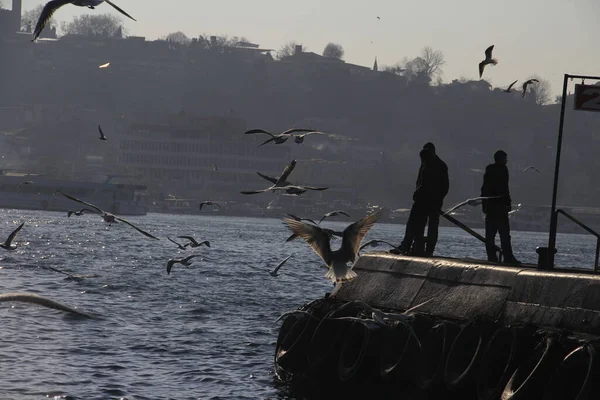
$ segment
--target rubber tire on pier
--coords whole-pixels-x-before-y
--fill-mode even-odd
[[[597,398],[598,392],[595,398],[592,393],[594,382],[598,380],[598,361],[595,360],[596,352],[592,345],[586,344],[575,349],[567,355],[558,367],[543,397],[544,400],[581,400]]]
[[[381,330],[390,328],[382,327],[374,322],[367,320],[369,322],[354,322],[344,335],[338,363],[338,379],[343,382],[369,380],[375,376],[374,371],[378,371],[379,350],[381,338]]]
[[[421,353],[416,368],[416,375],[415,382],[418,387],[424,390],[429,390],[442,380],[446,358],[452,343],[460,331],[460,326],[451,322],[444,321],[433,326],[422,339],[420,337],[421,347]]]
[[[412,328],[398,322],[398,325],[382,331],[382,342],[380,350],[379,365],[381,378],[386,381],[408,380],[414,377],[414,360],[417,360],[420,352],[418,343],[414,333],[411,332]]]
[[[501,400],[533,400],[540,399],[543,394],[545,386],[564,355],[564,351],[554,337],[548,337],[539,343],[526,360],[518,367],[509,380],[501,396]]]
[[[306,355],[308,343],[319,321],[316,317],[312,317],[306,314],[292,314],[285,319],[284,324],[291,318],[296,318],[296,320],[283,337],[276,344],[275,363],[283,370],[291,374],[297,374],[307,371],[307,364]],[[284,330],[284,325],[279,333]]]
[[[317,376],[321,379],[326,379],[330,377],[335,377],[340,352],[341,344],[341,339],[353,322],[342,320],[338,320],[326,317],[321,320],[315,330],[309,342],[307,350],[307,360],[310,373]]]
[[[448,388],[453,389],[457,389],[462,388],[470,384],[474,380],[480,360],[492,331],[491,324],[484,321],[472,320],[463,326],[453,342],[450,348],[447,358],[444,371],[444,380]]]
[[[492,336],[484,350],[480,364],[480,371],[477,380],[477,392],[478,400],[494,400],[499,399],[506,385],[518,366],[532,350],[534,342],[532,336],[534,331],[532,328],[518,327],[500,327]]]

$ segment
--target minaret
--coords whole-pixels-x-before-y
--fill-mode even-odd
[[[373,71],[378,71],[377,57],[375,57],[375,59],[373,67]]]
[[[17,32],[20,31],[21,26],[22,4],[22,0],[13,0],[12,3],[12,8],[13,28],[13,32]]]

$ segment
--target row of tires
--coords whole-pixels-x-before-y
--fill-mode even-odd
[[[284,320],[279,333],[275,354],[275,368],[278,378],[285,381],[300,377],[318,381],[413,385],[425,391],[450,391],[463,394],[463,398],[476,398],[480,400],[512,399],[577,400],[600,398],[600,363],[596,358],[596,350],[593,343],[539,331],[533,327],[517,326],[501,326],[487,321],[476,319],[461,326],[451,321],[436,321],[425,315],[411,314],[409,324],[355,318],[362,310],[350,308],[332,318],[333,311],[325,312],[317,307],[312,310],[289,314]]]

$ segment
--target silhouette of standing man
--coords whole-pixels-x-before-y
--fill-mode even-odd
[[[398,249],[390,250],[395,254],[407,254],[432,256],[434,251],[438,236],[439,214],[444,198],[448,192],[449,184],[447,165],[435,154],[435,146],[431,143],[427,143],[420,152],[421,163],[416,184],[416,189],[413,195],[413,205],[406,226],[405,236]],[[427,243],[423,238],[426,223],[428,227]]]
[[[488,261],[498,262],[498,256],[495,249],[495,239],[496,233],[499,233],[502,251],[505,263],[514,264],[521,264],[514,256],[512,251],[509,220],[509,212],[512,207],[511,199],[509,189],[509,174],[507,166],[507,153],[499,149],[494,155],[495,163],[487,166],[484,176],[483,185],[481,189],[481,197],[499,196],[499,198],[487,199],[482,201],[483,212],[485,213],[486,249]]]

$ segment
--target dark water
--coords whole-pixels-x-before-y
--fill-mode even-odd
[[[273,355],[278,329],[274,322],[280,314],[321,296],[332,289],[331,283],[324,279],[319,259],[303,241],[282,244],[289,233],[279,220],[154,214],[129,218],[160,237],[161,241],[149,240],[124,225],[106,226],[97,215],[67,218],[61,213],[9,210],[0,210],[0,241],[23,220],[27,223],[16,240],[23,247],[11,252],[0,250],[1,294],[14,291],[36,293],[99,316],[92,320],[74,317],[61,312],[23,303],[0,303],[0,399],[45,399],[49,398],[94,399],[221,399],[294,398],[290,389],[276,382],[273,371]],[[592,267],[596,240],[584,235],[558,235],[559,264]],[[485,254],[482,245],[457,229],[441,229],[438,254],[482,258]],[[515,253],[522,261],[536,262],[535,247],[547,245],[547,234],[518,232],[513,234]],[[180,251],[165,238],[185,234],[210,240],[212,247]],[[403,235],[404,226],[377,224],[367,238],[387,239],[397,243]],[[189,268],[176,264],[170,276],[165,272],[168,258],[193,253],[200,254]],[[266,272],[289,254],[293,254],[277,279]],[[78,281],[71,280],[47,267],[57,268],[73,274],[100,276]],[[332,222],[327,226],[343,228],[346,223]]]

